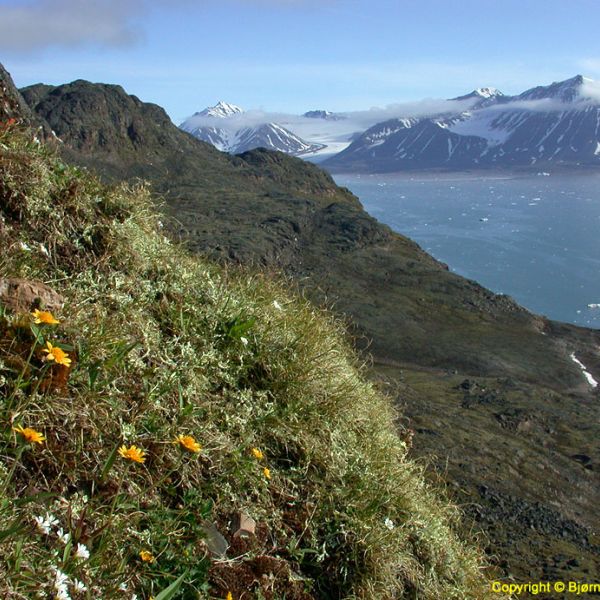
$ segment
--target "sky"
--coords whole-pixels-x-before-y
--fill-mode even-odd
[[[127,92],[164,107],[175,123],[221,99],[247,109],[286,113],[302,113],[308,110],[357,111],[417,100],[451,98],[485,86],[496,87],[508,94],[582,74],[600,80],[600,0],[146,0],[0,0],[0,59],[19,87],[39,82],[59,84],[78,79],[122,85]]]

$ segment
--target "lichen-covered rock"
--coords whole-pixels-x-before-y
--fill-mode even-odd
[[[64,302],[63,297],[48,286],[42,282],[17,278],[0,278],[0,303],[16,312],[27,312],[37,308],[44,308],[53,311],[59,310],[63,306]]]

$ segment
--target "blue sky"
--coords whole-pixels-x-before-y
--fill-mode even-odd
[[[506,93],[518,93],[531,86],[568,78],[578,73],[600,80],[600,2],[596,0],[233,0],[0,0],[0,59],[20,87],[37,82],[59,84],[79,78],[121,84],[130,93],[163,106],[175,122],[221,99],[249,108],[286,112],[301,112],[316,108],[349,111],[427,98],[445,98],[459,95],[481,86],[496,86]]]

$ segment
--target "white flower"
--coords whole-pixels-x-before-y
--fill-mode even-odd
[[[119,585],[119,590],[122,591],[127,591],[128,588],[127,583],[124,582]]]
[[[45,517],[39,516],[33,517],[39,530],[45,534],[49,535],[52,527],[58,525],[58,520],[52,514],[46,513]]]
[[[67,585],[69,578],[65,573],[54,567],[56,571],[55,579],[54,584],[54,588],[56,592],[56,600],[71,600],[68,592]]]
[[[74,580],[73,585],[74,590],[77,592],[82,592],[87,591],[87,588],[84,583],[78,580]]]
[[[395,528],[395,524],[389,517],[385,519],[384,524],[389,530],[393,530]]]
[[[275,309],[280,311],[282,310],[282,306],[280,304],[277,300],[274,300],[273,303],[272,303]]]
[[[247,346],[249,342],[248,339],[242,336],[240,338],[241,343],[246,346]]]
[[[59,569],[55,567],[52,568],[54,568],[56,573],[55,576],[55,582],[54,584],[55,588],[62,587],[64,587],[68,581],[68,576],[63,572]]]
[[[84,544],[78,543],[76,550],[75,556],[80,559],[86,560],[89,558],[90,554],[88,549]]]
[[[20,242],[19,243],[20,247],[23,251],[30,252],[31,252],[31,249],[28,244],[22,241]]]
[[[59,539],[59,541],[65,545],[67,545],[70,540],[71,536],[71,534],[67,532],[63,532],[62,526],[57,532],[57,535]]]

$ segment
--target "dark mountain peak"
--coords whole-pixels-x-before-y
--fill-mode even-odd
[[[324,110],[310,110],[302,115],[307,118],[318,119],[322,119],[332,121],[336,121],[346,119],[343,115],[336,114],[330,111]]]
[[[94,83],[84,80],[78,80],[57,87],[40,84],[23,88],[22,93],[25,99],[50,125],[59,138],[76,148],[98,147],[103,149],[108,153],[116,153],[118,148],[140,147],[146,143],[152,145],[159,139],[161,130],[172,123],[163,108],[156,105],[142,102],[136,96],[128,95],[120,85]]]
[[[579,74],[571,78],[562,81],[554,82],[547,86],[538,86],[528,90],[516,97],[519,100],[538,100],[547,99],[558,100],[562,102],[572,102],[578,100],[581,96],[581,89],[585,82],[593,81]]]

